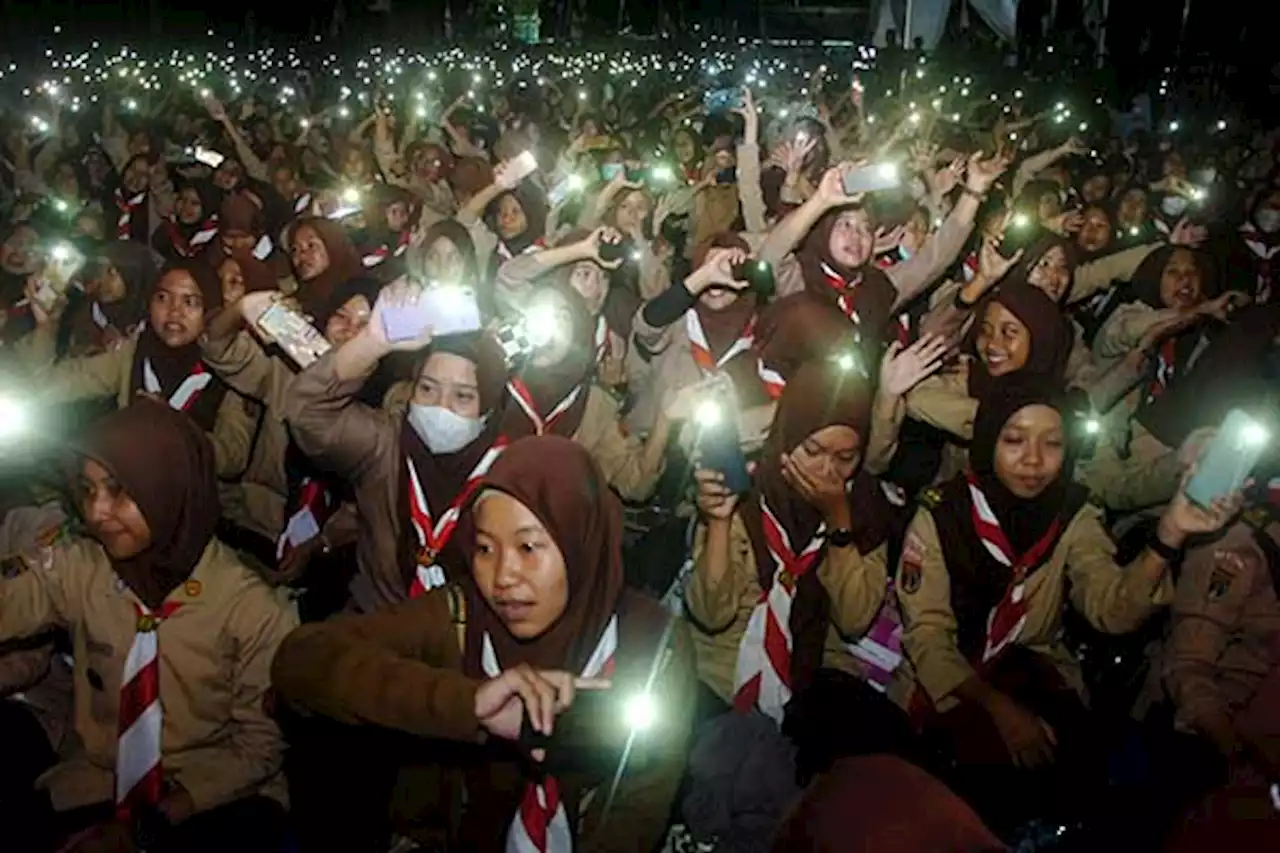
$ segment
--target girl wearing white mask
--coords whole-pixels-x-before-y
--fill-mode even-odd
[[[466,558],[452,538],[458,513],[473,487],[504,448],[497,415],[505,398],[506,367],[502,349],[488,334],[455,336],[433,340],[427,330],[414,340],[390,343],[381,318],[386,306],[406,297],[407,284],[390,285],[376,303],[370,322],[362,331],[296,377],[285,412],[298,446],[321,467],[347,480],[352,487],[361,524],[357,544],[358,575],[350,585],[356,609],[367,612],[423,594],[466,569]],[[406,414],[375,409],[354,398],[382,358],[392,352],[421,350]]]

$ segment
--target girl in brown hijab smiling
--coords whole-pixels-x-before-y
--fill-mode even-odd
[[[202,262],[187,261],[165,267],[149,296],[148,321],[139,336],[127,338],[118,348],[95,356],[54,362],[57,319],[34,306],[37,328],[28,341],[24,353],[38,379],[42,402],[52,403],[114,396],[122,407],[141,394],[153,397],[184,413],[210,434],[215,446],[219,477],[239,476],[247,464],[256,425],[256,415],[249,412],[241,396],[226,393],[226,387],[204,366],[198,341],[205,329],[205,314],[222,306],[222,287],[216,272]]]
[[[669,644],[668,617],[656,603],[623,589],[621,507],[587,453],[568,439],[548,435],[515,442],[486,474],[464,519],[471,574],[460,583],[381,613],[307,626],[290,637],[277,657],[275,683],[286,700],[346,723],[372,724],[412,735],[474,745],[460,752],[438,745],[414,749],[441,764],[451,785],[465,780],[468,798],[459,820],[447,830],[460,849],[485,852],[513,849],[566,853],[575,849],[652,849],[660,839],[680,776],[690,713],[690,668],[682,643]],[[643,770],[624,770],[616,791],[600,787],[586,809],[583,797],[590,786],[608,784],[621,742],[635,732],[633,762],[644,756]],[[316,850],[369,821],[337,808],[313,818],[339,834],[316,832]],[[584,689],[606,690],[599,719],[574,715],[571,710]],[[625,723],[639,706],[627,699],[649,702],[659,713],[650,735]],[[543,756],[515,743],[524,725],[551,736]],[[405,765],[405,750],[381,756],[391,768]],[[301,822],[316,829],[309,814]]]
[[[73,833],[81,833],[62,849],[134,849],[136,819],[146,814],[154,827],[148,851],[278,850],[283,824],[280,733],[264,709],[271,660],[281,639],[296,625],[296,616],[212,534],[219,514],[213,448],[192,420],[151,400],[139,400],[99,421],[79,450],[76,494],[88,534],[30,556],[35,569],[0,583],[0,640],[34,636],[58,626],[69,631],[75,651],[75,728],[84,749],[49,770],[7,831],[38,841],[22,849],[52,849]]]

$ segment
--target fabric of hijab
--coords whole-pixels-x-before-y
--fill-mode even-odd
[[[212,539],[220,512],[213,445],[189,417],[148,399],[139,399],[97,421],[79,448],[81,456],[93,459],[109,471],[126,495],[136,503],[150,530],[152,542],[148,548],[134,557],[110,561],[115,572],[149,609],[157,610],[168,595],[189,577]]]
[[[1059,522],[1058,537],[1088,500],[1088,490],[1073,481],[1077,404],[1062,390],[1048,386],[1037,376],[1008,376],[994,381],[978,407],[969,454],[969,466],[1009,543],[1019,556],[1027,552]],[[1004,595],[1012,578],[1012,571],[989,554],[972,522],[972,502],[967,475],[962,473],[942,485],[940,503],[931,510],[951,582],[951,596],[958,623],[958,644],[962,653],[975,660],[981,657],[989,612]],[[1019,410],[1034,405],[1048,406],[1061,414],[1066,449],[1060,475],[1033,499],[1020,499],[1001,483],[995,471],[995,450],[1004,426]],[[1045,550],[1040,562],[1027,568],[1030,575],[1052,556],[1056,541]]]
[[[566,283],[557,282],[543,287],[543,292],[553,292],[569,306],[571,321],[569,350],[563,358],[550,366],[527,364],[519,372],[518,377],[528,391],[533,404],[543,416],[547,415],[576,388],[582,387],[572,405],[550,426],[549,432],[571,438],[577,431],[584,413],[592,376],[596,366],[595,332],[596,324],[580,294]],[[502,418],[502,434],[513,440],[536,433],[534,424],[515,400],[509,400]]]
[[[828,358],[806,362],[790,380],[779,401],[778,409],[753,478],[753,488],[740,500],[737,511],[746,528],[752,546],[759,586],[766,591],[771,587],[776,569],[765,536],[761,503],[763,499],[798,553],[811,541],[824,521],[819,510],[804,501],[782,476],[782,457],[794,451],[810,436],[827,427],[838,425],[849,426],[857,433],[864,449],[869,432],[873,395],[871,385],[859,375],[842,369]],[[820,664],[827,623],[828,599],[814,567],[798,580],[789,624],[793,635],[792,673],[794,693]],[[882,543],[890,530],[882,517],[873,518],[860,507],[852,514],[856,520],[855,544],[864,555]]]
[[[1017,371],[1018,375],[1033,376],[1050,387],[1062,387],[1068,361],[1074,341],[1074,335],[1069,321],[1055,302],[1041,290],[1022,281],[1006,279],[1004,283],[984,301],[977,315],[978,319],[969,332],[969,349],[974,351],[988,307],[994,303],[999,304],[1015,316],[1026,326],[1030,336],[1030,350],[1025,365]],[[977,356],[969,365],[968,390],[970,397],[983,399],[994,381],[981,358]]]
[[[265,233],[265,218],[262,208],[243,190],[226,195],[218,210],[220,228],[225,231],[236,231],[259,237]]]
[[[847,206],[829,211],[821,217],[806,236],[796,254],[803,276],[806,291],[834,305],[841,294],[852,301],[852,306],[857,315],[860,333],[870,341],[880,341],[890,320],[898,292],[889,277],[868,258],[868,262],[855,269],[840,264],[831,256],[830,245],[832,230],[842,213],[860,208]],[[829,283],[824,265],[845,281],[856,283],[839,291]]]
[[[329,265],[323,272],[308,281],[298,280],[299,288],[298,298],[305,314],[315,318],[331,303],[335,289],[340,285],[354,278],[363,277],[365,272],[359,253],[350,237],[342,226],[326,218],[320,217],[302,217],[295,221],[288,230],[286,236],[291,243],[299,229],[305,226],[313,230],[325,246],[329,259]]]
[[[440,515],[461,493],[468,477],[499,436],[500,418],[496,415],[503,402],[506,367],[503,352],[495,340],[487,334],[445,337],[437,340],[423,353],[415,378],[431,354],[445,352],[467,359],[475,365],[481,417],[487,417],[485,427],[478,437],[457,452],[449,454],[432,454],[407,419],[402,424],[400,443],[401,455],[412,462],[434,517]],[[406,569],[405,590],[409,588],[416,563],[414,556],[420,545],[409,518],[409,482],[406,468],[402,465],[400,490],[402,557],[401,563]],[[466,555],[455,535],[435,559],[449,579],[455,579],[465,573]]]
[[[856,333],[842,313],[828,299],[806,291],[780,298],[763,309],[756,327],[755,346],[764,365],[788,380],[807,361],[828,356],[834,349],[857,348]]]
[[[483,217],[485,223],[495,235],[500,235],[497,224],[499,206],[505,197],[510,196],[518,202],[524,213],[527,225],[521,233],[506,239],[499,236],[500,243],[513,255],[519,255],[537,241],[546,237],[546,222],[548,210],[545,198],[539,189],[526,181],[514,189],[499,194],[485,209]]]
[[[198,340],[176,349],[164,343],[148,322],[140,334],[131,370],[131,393],[135,395],[145,391],[145,365],[149,362],[160,385],[160,396],[169,398],[194,371],[204,369]],[[161,272],[156,284],[168,275],[184,272],[192,278],[200,289],[207,315],[223,305],[221,286],[217,273],[201,261],[168,264]],[[213,374],[213,379],[184,411],[203,429],[208,431],[213,429],[226,387],[217,376]]]
[[[471,677],[486,678],[481,661],[483,638],[487,634],[504,669],[524,662],[535,668],[581,672],[618,608],[624,593],[622,507],[588,452],[574,441],[557,435],[524,438],[510,445],[485,476],[477,497],[492,489],[515,498],[538,517],[563,555],[568,591],[565,613],[543,634],[530,640],[516,640],[483,598],[469,574],[463,585],[469,604],[463,667]],[[475,544],[474,503],[467,511],[466,533],[469,553]]]

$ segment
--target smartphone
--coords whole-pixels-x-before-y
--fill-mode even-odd
[[[624,172],[624,165],[620,163],[605,163],[600,165],[599,170],[601,178],[606,183],[612,181]]]
[[[266,335],[273,339],[283,352],[301,369],[306,369],[331,349],[331,345],[317,329],[309,323],[304,316],[285,301],[276,301],[271,304],[256,321],[255,325]]]
[[[717,184],[722,185],[733,184],[736,180],[736,166],[718,170],[715,175],[715,180]]]
[[[723,88],[708,91],[704,97],[704,106],[707,113],[712,115],[726,113],[736,109],[741,109],[744,104],[742,90],[737,88]]]
[[[697,445],[701,467],[723,474],[725,487],[735,494],[743,494],[751,488],[751,478],[741,444],[736,407],[721,394],[718,399],[710,399],[695,416],[697,423]]]
[[[517,183],[532,175],[538,168],[537,158],[531,151],[525,151],[510,161],[509,168],[512,182]]]
[[[1240,489],[1269,444],[1268,430],[1241,410],[1233,409],[1228,414],[1197,465],[1196,472],[1186,487],[1187,497],[1202,508],[1210,508],[1213,501]]]
[[[211,168],[216,169],[220,167],[226,158],[217,152],[200,146],[196,146],[193,151],[193,155],[196,161]]]
[[[65,295],[73,279],[83,268],[87,259],[74,245],[64,242],[58,242],[49,250],[44,265],[37,275],[34,299],[47,312],[52,311],[59,300]]]
[[[861,193],[881,191],[897,188],[900,184],[900,180],[896,166],[892,164],[867,165],[846,173],[843,180],[843,187],[846,193],[851,195]]]
[[[397,306],[386,306],[383,310],[383,323],[389,341],[393,343],[417,338],[424,329],[430,328],[433,336],[441,336],[481,331],[483,325],[479,307],[474,292],[469,289],[450,285],[437,285],[425,289],[413,303]]]

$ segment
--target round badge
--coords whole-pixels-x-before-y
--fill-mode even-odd
[[[201,582],[193,579],[185,582],[184,586],[184,590],[187,596],[192,598],[197,597],[201,594],[202,588]]]

